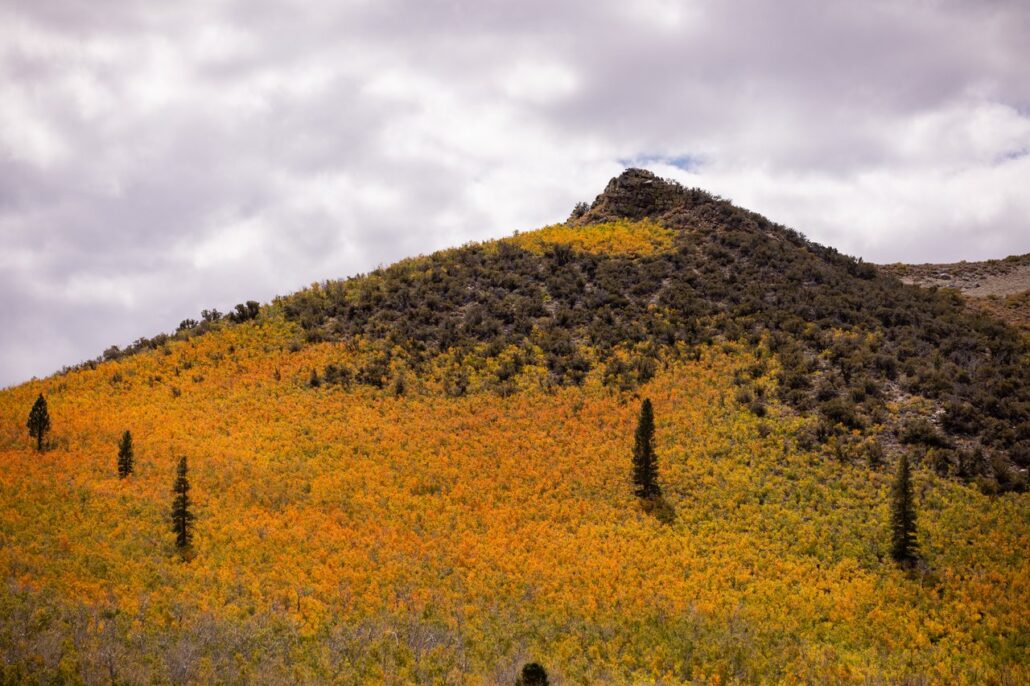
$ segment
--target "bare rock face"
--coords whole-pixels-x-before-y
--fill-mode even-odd
[[[588,208],[579,212],[577,217],[575,212],[570,222],[576,224],[594,223],[624,218],[634,220],[659,216],[682,207],[690,200],[690,193],[677,183],[663,179],[646,170],[631,168],[611,180],[605,189]]]

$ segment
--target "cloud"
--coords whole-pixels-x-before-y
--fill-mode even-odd
[[[95,3],[18,1],[0,7],[0,249],[0,386],[94,356],[109,345],[168,330],[200,310],[289,292],[317,280],[354,274],[408,255],[563,220],[577,200],[590,200],[628,161],[716,192],[846,251],[877,261],[976,259],[1028,251],[1030,161],[1030,6],[1023,2],[941,0],[855,3],[655,0],[647,3],[454,0],[277,3],[266,0]]]

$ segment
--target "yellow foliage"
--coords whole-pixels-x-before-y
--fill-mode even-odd
[[[447,398],[431,379],[398,398],[385,389],[309,387],[309,371],[363,355],[359,345],[320,344],[289,350],[299,332],[275,318],[233,327],[154,351],[0,392],[0,631],[16,632],[25,602],[44,614],[26,625],[40,626],[64,607],[101,613],[77,656],[121,644],[119,667],[163,680],[165,638],[215,635],[222,650],[191,662],[190,679],[219,682],[230,668],[235,679],[271,681],[267,660],[278,659],[281,680],[352,683],[494,683],[531,655],[569,683],[878,683],[920,675],[929,683],[1027,682],[1030,514],[1027,494],[988,499],[969,487],[919,472],[920,542],[932,571],[911,577],[888,563],[886,521],[890,475],[798,450],[791,438],[802,421],[783,412],[759,420],[734,401],[733,374],[755,360],[735,347],[708,348],[698,361],[669,360],[634,396],[611,391],[594,373],[579,387],[548,390],[542,366],[528,365],[509,396],[487,393]],[[676,519],[667,525],[644,513],[631,492],[629,455],[642,396],[654,401],[661,482]],[[196,558],[184,565],[174,554],[168,522],[174,466],[179,455],[188,455],[197,514]],[[48,398],[56,448],[38,455],[23,425],[37,393]],[[255,637],[286,636],[288,659],[261,643],[232,643],[218,626],[260,628]],[[136,473],[121,481],[115,470],[118,437],[131,429],[136,447]]]
[[[637,221],[622,219],[611,222],[575,226],[556,224],[526,233],[522,233],[506,240],[524,249],[539,253],[556,244],[563,244],[584,252],[620,255],[645,255],[659,253],[673,249],[674,232],[648,219]]]

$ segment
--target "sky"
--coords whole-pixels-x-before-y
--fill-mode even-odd
[[[180,320],[250,299],[264,302],[322,280],[365,272],[403,257],[563,221],[577,201],[590,201],[628,165],[714,192],[842,251],[875,262],[936,262],[993,258],[1030,251],[1030,3],[1025,0],[775,0],[552,0],[152,1],[4,0],[0,16],[0,387],[47,374],[143,336],[174,330]]]

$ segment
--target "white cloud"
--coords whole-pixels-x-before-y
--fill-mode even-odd
[[[577,80],[573,71],[566,65],[556,62],[531,60],[519,62],[510,68],[502,80],[504,92],[510,97],[517,100],[523,100],[536,104],[547,104],[571,96],[576,90]]]
[[[638,0],[634,2],[617,3],[616,7],[618,14],[649,29],[656,29],[663,32],[674,33],[682,29],[687,22],[692,19],[697,20],[701,3],[692,3],[679,0]]]
[[[703,186],[746,207],[760,207],[765,215],[785,225],[801,228],[809,238],[875,262],[910,261],[950,261],[988,259],[1030,249],[1026,220],[1030,215],[1030,198],[1024,190],[1030,177],[1030,156],[1023,156],[995,164],[957,169],[950,165],[930,170],[916,164],[908,168],[875,168],[839,177],[820,173],[784,174],[773,169],[716,168],[693,174],[668,166],[659,171],[689,186]]]
[[[0,90],[0,149],[13,160],[24,162],[43,169],[51,168],[68,154],[67,146],[60,133],[54,127],[49,126],[28,95],[4,88]]]
[[[954,167],[960,169],[967,169],[977,166],[989,166],[1003,161],[1013,153],[1030,149],[1030,117],[1021,115],[1014,107],[1000,103],[971,101],[955,103],[936,110],[920,113],[886,134],[888,142],[897,152],[899,161],[924,168]]]
[[[212,233],[203,238],[201,242],[190,249],[192,266],[196,269],[201,270],[222,268],[229,263],[236,263],[260,257],[265,246],[265,235],[268,228],[262,217],[249,217],[212,228]]]

